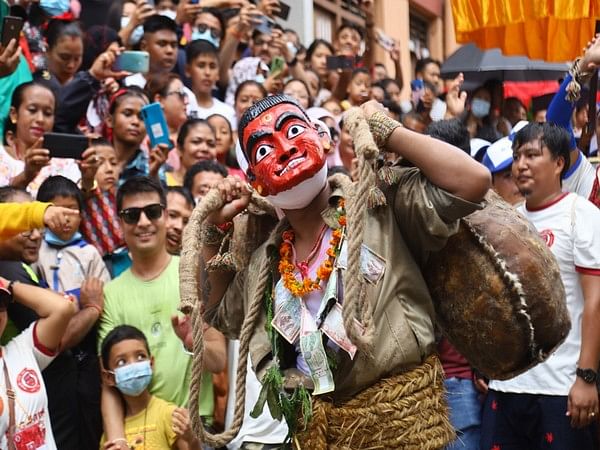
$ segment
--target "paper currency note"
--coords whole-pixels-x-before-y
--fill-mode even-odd
[[[332,373],[329,367],[326,354],[323,345],[321,331],[314,331],[307,334],[300,336],[300,346],[302,354],[309,368],[311,377],[314,384],[314,388],[313,395],[318,395],[330,392],[334,390],[335,386]]]
[[[385,272],[386,264],[385,259],[377,254],[364,244],[362,244],[361,246],[360,263],[360,269],[363,276],[367,281],[376,285],[383,276]],[[340,252],[340,254],[336,262],[336,267],[347,269],[347,245],[345,241]]]
[[[291,344],[295,344],[300,332],[300,316],[301,312],[300,299],[291,296],[288,301],[284,303],[277,309],[274,317],[271,323],[274,328]]]
[[[320,329],[339,347],[348,353],[351,359],[353,359],[357,349],[355,345],[351,342],[346,333],[344,326],[342,312],[342,308],[340,304],[336,303],[327,316]],[[358,325],[356,322],[354,326]]]

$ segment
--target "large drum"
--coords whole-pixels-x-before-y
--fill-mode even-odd
[[[566,337],[570,329],[570,321],[565,299],[565,292],[554,256],[541,239],[533,226],[491,190],[486,196],[486,207],[461,220],[459,232],[450,239],[443,250],[431,256],[424,273],[433,299],[439,324],[447,338],[474,367],[490,378],[501,380],[516,376],[547,358]]]

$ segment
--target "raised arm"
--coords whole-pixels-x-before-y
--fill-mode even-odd
[[[361,106],[371,126],[379,130],[376,142],[381,145],[385,145],[386,150],[405,158],[417,167],[430,182],[452,194],[465,200],[473,202],[481,201],[491,185],[491,175],[487,169],[460,149],[444,142],[409,130],[403,127],[397,122],[385,115],[382,105],[374,101],[369,101]]]
[[[61,295],[50,290],[23,283],[17,282],[12,286],[14,300],[19,303],[35,312],[39,318],[36,327],[36,338],[42,346],[52,351],[58,350],[60,342],[71,317],[75,314],[76,310],[72,302]],[[7,280],[0,278],[1,283]]]

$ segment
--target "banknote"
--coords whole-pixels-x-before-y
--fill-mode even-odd
[[[361,247],[360,259],[359,263],[361,272],[364,278],[369,282],[376,285],[383,276],[385,272],[386,264],[385,259],[376,253],[363,243]],[[336,262],[336,267],[344,269],[347,269],[347,243],[345,242],[342,246],[339,257]]]
[[[328,364],[327,356],[323,347],[322,334],[320,331],[313,331],[301,336],[300,337],[300,346],[302,355],[308,365],[314,385],[313,395],[318,395],[333,391],[335,387],[333,376]]]
[[[351,359],[353,359],[357,349],[355,345],[351,342],[346,333],[344,326],[342,312],[342,308],[340,304],[336,303],[327,316],[320,329],[339,347],[348,353]],[[355,321],[355,326],[359,326],[358,322]]]
[[[299,336],[301,323],[301,301],[299,298],[289,295],[284,301],[276,303],[275,315],[271,322],[272,325],[279,333],[283,337],[291,344],[294,344]]]

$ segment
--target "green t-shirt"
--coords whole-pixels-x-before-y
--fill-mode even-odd
[[[150,389],[151,393],[166,401],[185,407],[188,401],[189,387],[192,359],[184,350],[182,343],[176,335],[171,324],[171,316],[178,314],[179,294],[179,258],[173,256],[167,268],[156,278],[150,281],[143,281],[132,274],[130,268],[104,286],[104,311],[100,319],[98,335],[98,350],[106,335],[116,326],[125,324],[133,326],[141,330],[147,338],[154,361],[153,377]]]

